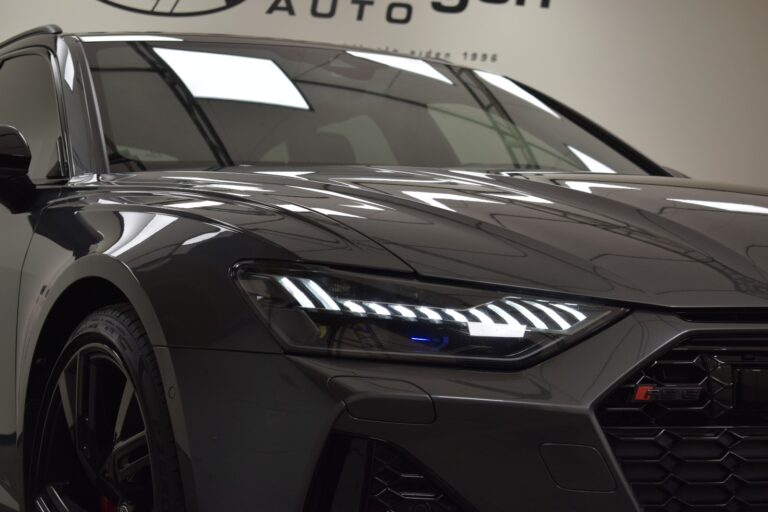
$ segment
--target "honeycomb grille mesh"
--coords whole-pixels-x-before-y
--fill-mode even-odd
[[[768,338],[732,339],[711,338],[688,341],[648,365],[611,393],[598,408],[598,418],[629,483],[645,512],[768,512]],[[646,401],[638,398],[638,389],[649,386],[658,394]],[[674,392],[683,389],[689,392]]]
[[[467,512],[469,506],[457,495],[452,493],[435,478],[428,475],[428,470],[406,453],[380,440],[337,434],[332,434],[315,472],[315,476],[305,503],[304,512]]]
[[[459,508],[428,478],[420,472],[406,459],[386,444],[376,442],[371,445],[371,470],[368,497],[367,512],[460,512]]]

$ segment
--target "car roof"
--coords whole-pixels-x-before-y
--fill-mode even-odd
[[[226,34],[173,32],[157,31],[150,32],[144,31],[106,31],[104,32],[86,32],[66,33],[62,35],[74,36],[79,38],[91,36],[159,36],[179,38],[189,42],[243,44],[262,44],[276,46],[296,46],[343,51],[366,51],[403,57],[413,57],[442,64],[454,64],[444,59],[411,55],[390,50],[353,45],[346,45],[280,38]]]
[[[117,31],[77,32],[65,33],[58,25],[50,24],[28,30],[0,42],[0,51],[11,51],[20,47],[28,46],[31,41],[44,41],[53,46],[56,37],[67,36],[80,38],[90,36],[158,36],[173,37],[193,42],[212,43],[247,44],[262,44],[276,46],[296,46],[343,51],[355,50],[373,52],[395,56],[418,58],[422,60],[443,64],[456,65],[445,59],[412,55],[401,53],[388,49],[373,48],[361,46],[345,45],[278,38],[225,34],[148,31]]]

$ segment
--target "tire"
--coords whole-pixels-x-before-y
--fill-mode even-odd
[[[147,335],[137,315],[129,305],[115,305],[94,312],[79,325],[65,346],[56,364],[44,396],[43,409],[44,419],[35,439],[31,477],[30,496],[38,510],[120,512],[183,512],[185,508],[176,448],[159,369]]]

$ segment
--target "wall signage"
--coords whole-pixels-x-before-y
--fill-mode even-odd
[[[191,16],[209,14],[232,8],[244,2],[246,0],[207,0],[203,1],[197,0],[193,1],[177,0],[97,0],[100,2],[115,7],[139,13],[162,16]]]
[[[411,0],[407,1],[395,0],[247,0],[252,3],[258,1],[266,6],[265,14],[270,15],[280,15],[295,16],[304,9],[311,17],[325,19],[338,17],[362,22],[368,18],[369,8],[379,4],[385,6],[385,20],[393,24],[410,24],[418,9],[428,9],[439,14],[462,14],[472,4],[490,4],[549,9],[552,0],[431,0],[427,3],[423,0]],[[97,0],[101,3],[138,13],[162,16],[192,16],[216,13],[243,4],[244,0]]]

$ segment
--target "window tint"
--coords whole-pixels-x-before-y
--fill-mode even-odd
[[[61,133],[61,129],[55,92],[49,62],[40,55],[26,55],[6,60],[0,64],[0,124],[9,125],[18,129],[26,139],[30,147],[32,158],[29,177],[38,182],[59,173],[59,159],[57,143]]]
[[[215,158],[183,103],[179,100],[174,90],[167,85],[161,75],[136,68],[122,73],[106,71],[99,73],[101,86],[113,92],[101,99],[102,123],[109,135],[106,139],[108,156],[113,160],[121,156],[134,160],[174,162],[182,156],[189,161],[207,161]]]
[[[643,169],[582,128],[534,94],[506,77],[413,58],[358,51],[278,45],[178,42],[102,42],[85,44],[99,101],[112,172],[191,167],[221,167],[240,164],[261,166],[334,164],[499,169],[514,171],[644,174]]]
[[[397,159],[391,148],[385,135],[375,121],[366,115],[359,115],[345,120],[329,124],[318,129],[319,134],[325,133],[332,134],[346,138],[353,147],[355,162],[378,162],[382,165],[397,165]]]
[[[496,164],[507,161],[510,157],[515,158],[514,151],[514,141],[497,126],[493,122],[493,116],[487,112],[475,106],[445,103],[447,104],[429,104],[429,113],[443,134],[447,138],[458,158],[463,162],[470,164]]]

